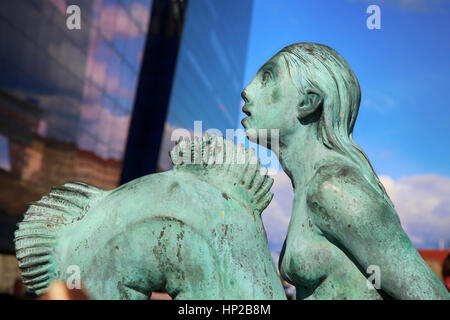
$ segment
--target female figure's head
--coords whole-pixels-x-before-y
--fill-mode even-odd
[[[343,57],[330,47],[314,43],[298,43],[286,47],[269,60],[258,72],[254,78],[241,94],[245,102],[243,110],[249,117],[243,119],[242,124],[247,130],[249,139],[258,142],[258,129],[279,129],[280,144],[290,140],[286,138],[293,134],[308,134],[309,139],[314,139],[328,149],[337,152],[345,157],[359,169],[368,182],[390,202],[382,185],[373,170],[366,156],[354,141],[352,135],[360,104],[361,94],[359,83],[353,71]],[[307,131],[307,127],[314,128],[314,134],[310,134],[311,130]]]

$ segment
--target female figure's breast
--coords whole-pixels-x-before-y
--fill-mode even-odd
[[[329,274],[330,264],[334,259],[334,248],[321,234],[310,218],[304,197],[297,197],[294,203],[292,217],[289,225],[288,232],[280,258],[280,271],[284,278],[293,284],[308,288],[314,288]]]
[[[297,299],[379,299],[380,297],[376,290],[372,290],[367,287],[366,278],[352,261],[334,244],[327,239],[318,227],[310,219],[311,214],[305,202],[301,205],[295,205],[284,246],[280,258],[280,272],[284,279],[296,286]]]
[[[300,226],[290,228],[289,232],[284,244],[284,249],[280,257],[280,272],[285,279],[296,286],[300,286],[305,288],[312,289],[318,286],[322,280],[328,276],[331,263],[334,259],[334,249],[329,242],[307,229],[310,227],[304,227]]]

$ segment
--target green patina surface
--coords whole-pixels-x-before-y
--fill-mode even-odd
[[[361,94],[358,80],[347,62],[335,51],[329,47],[313,43],[298,43],[286,47],[264,64],[242,94],[245,104],[242,110],[249,116],[241,120],[250,140],[261,143],[260,129],[279,129],[279,148],[273,150],[278,156],[284,170],[290,178],[294,187],[294,200],[292,214],[279,264],[282,276],[296,286],[298,299],[379,299],[391,297],[398,299],[448,299],[449,295],[445,287],[422,259],[403,230],[393,205],[365,155],[353,140],[352,133],[359,107]],[[374,266],[379,268],[380,291],[367,286],[367,270]]]
[[[76,266],[80,271],[80,277],[84,288],[91,297],[97,299],[147,299],[153,291],[164,291],[178,299],[287,299],[271,256],[260,214],[273,197],[269,190],[273,181],[259,165],[253,151],[246,150],[218,137],[205,136],[202,140],[183,140],[170,152],[174,167],[171,171],[145,176],[130,182],[114,190],[106,191],[81,183],[69,183],[54,189],[39,201],[30,205],[16,233],[16,251],[23,277],[30,290],[43,293],[53,279],[68,279]]]

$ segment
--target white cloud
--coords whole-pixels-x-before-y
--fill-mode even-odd
[[[275,180],[271,190],[274,194],[273,200],[262,214],[262,218],[265,226],[270,246],[273,253],[278,255],[281,250],[287,231],[292,209],[293,195],[293,190],[291,182],[288,176],[282,171],[276,171],[275,173],[271,171],[271,177]]]
[[[446,177],[431,174],[429,175],[417,175],[401,178],[396,181],[388,176],[380,176],[380,180],[385,187],[388,194],[394,203],[397,213],[399,214],[402,225],[415,245],[419,247],[424,246],[437,246],[440,239],[447,241],[450,237],[450,179]]]

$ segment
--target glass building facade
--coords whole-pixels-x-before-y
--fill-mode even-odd
[[[15,224],[9,223],[15,217],[20,218],[29,202],[37,200],[53,186],[62,184],[69,180],[83,181],[107,189],[114,188],[119,184],[128,130],[152,6],[152,0],[7,0],[0,3],[0,231],[2,239],[7,234],[9,239]],[[81,13],[81,29],[69,30],[66,25],[68,5],[78,5]],[[0,248],[12,248],[12,243],[1,241]]]
[[[202,120],[203,130],[214,128],[223,130],[237,127],[253,0],[6,0],[0,0],[0,283],[0,292],[10,292],[19,274],[13,252],[13,234],[29,203],[38,200],[52,188],[71,180],[82,181],[106,189],[111,189],[126,181],[145,174],[170,168],[167,152],[171,147],[170,134],[175,127],[193,130],[194,120]],[[76,5],[80,8],[81,30],[69,29],[66,22],[71,13],[67,13],[68,5]]]
[[[219,130],[225,135],[227,129],[234,129],[238,126],[241,99],[240,94],[243,88],[243,84],[253,5],[253,0],[236,0],[226,1],[194,0],[189,2],[186,13],[174,80],[159,155],[158,166],[159,170],[166,170],[170,168],[170,161],[168,153],[174,143],[171,139],[171,135],[174,129],[183,128],[194,131],[194,121],[201,121],[202,131],[213,128]]]
[[[52,188],[71,180],[82,181],[106,189],[111,189],[130,179],[159,170],[170,169],[168,151],[171,147],[170,134],[175,127],[193,130],[194,120],[201,120],[203,129],[216,128],[225,133],[225,129],[237,127],[240,109],[240,91],[242,90],[253,1],[182,0],[1,0],[0,5],[0,252],[13,252],[12,239],[15,227],[30,202],[38,200]],[[66,10],[69,5],[79,5],[81,16],[81,29],[70,30],[66,23],[69,15]]]

